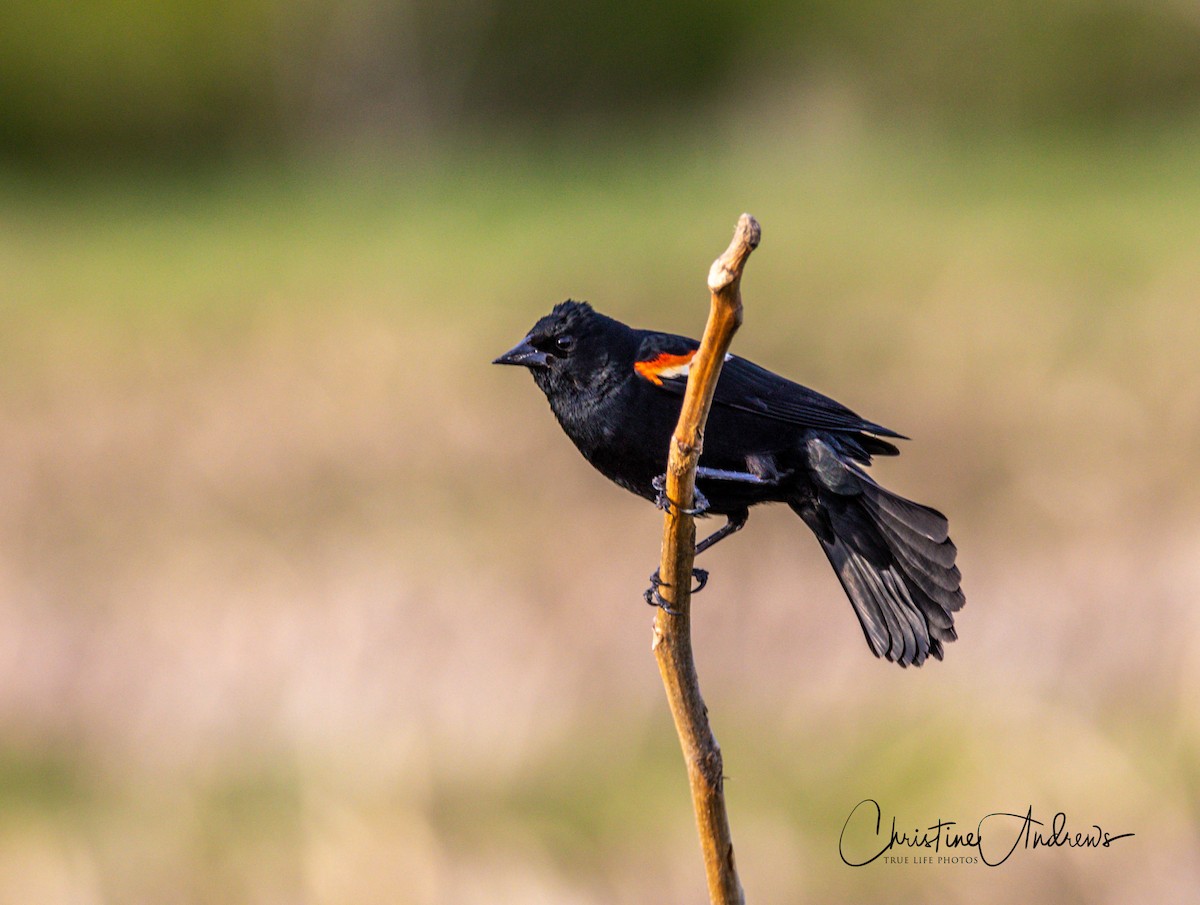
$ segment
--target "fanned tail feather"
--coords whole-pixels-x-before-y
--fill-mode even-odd
[[[953,616],[964,604],[960,572],[955,563],[957,549],[949,537],[947,520],[939,511],[906,499],[882,487],[854,465],[828,455],[832,450],[819,440],[809,446],[815,463],[816,495],[791,501],[791,506],[815,532],[853,606],[870,647],[876,655],[904,666],[920,666],[929,656],[942,660],[945,644],[956,639]]]

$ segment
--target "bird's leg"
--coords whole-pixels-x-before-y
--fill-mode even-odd
[[[708,500],[698,488],[694,488],[694,508],[688,509],[681,508],[666,495],[666,475],[662,474],[652,479],[652,486],[656,492],[655,506],[665,511],[669,511],[673,508],[685,515],[702,516],[707,513],[709,506]]]
[[[749,472],[740,472],[699,466],[696,471],[696,478],[701,479],[732,481],[756,484],[769,483],[760,475]]]
[[[659,588],[671,586],[667,583],[662,581],[659,568],[650,577],[650,586],[644,593],[644,599],[648,605],[657,606],[672,615],[678,615],[678,611],[671,608],[659,592]],[[703,590],[708,581],[708,572],[703,569],[693,568],[692,574],[698,582],[696,587],[691,590],[691,594],[696,594]]]
[[[742,472],[698,466],[696,470],[696,479],[729,481],[756,484],[765,484],[769,482],[759,475],[749,472]],[[678,508],[674,501],[668,498],[665,491],[666,483],[666,474],[660,474],[652,480],[652,486],[656,492],[655,506],[667,512],[672,508]],[[682,513],[697,516],[704,516],[709,508],[709,502],[698,487],[694,487],[695,509],[680,509]]]
[[[728,523],[697,544],[695,550],[695,556],[710,548],[720,541],[743,528],[748,520],[748,508],[727,515]]]
[[[730,535],[742,529],[748,520],[749,510],[744,508],[727,515],[728,523],[698,543],[693,554],[698,555]],[[697,477],[712,480],[738,481],[748,483],[767,483],[756,474],[698,467],[696,473]],[[661,580],[660,570],[656,570],[650,577],[650,586],[643,595],[647,604],[657,606],[674,615],[676,611],[672,610],[659,592],[659,588],[669,586]],[[656,504],[659,508],[669,511],[676,504],[665,495],[666,474],[653,478],[652,484],[657,493]],[[695,491],[696,508],[689,510],[679,510],[685,514],[704,515],[709,509],[708,501],[697,487]],[[697,594],[707,586],[709,575],[707,570],[693,567],[692,574],[698,584],[690,593]]]
[[[727,516],[728,521],[725,525],[696,545],[695,555],[699,555],[719,541],[743,528],[748,520],[748,509],[742,509]],[[670,587],[661,578],[660,572],[657,568],[650,578],[650,586],[643,595],[647,604],[660,607],[673,615],[677,614],[668,604],[658,590],[662,587]],[[699,568],[692,568],[692,576],[697,580],[697,586],[691,590],[691,594],[697,594],[705,588],[709,579],[709,571]]]

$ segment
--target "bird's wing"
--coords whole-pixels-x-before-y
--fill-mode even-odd
[[[780,376],[738,356],[727,355],[714,396],[715,404],[805,428],[844,432],[865,432],[879,436],[903,438],[901,434],[865,419],[831,398]],[[672,394],[682,396],[685,390],[690,365],[699,345],[696,341],[667,334],[650,334],[642,342],[634,368],[639,377]]]

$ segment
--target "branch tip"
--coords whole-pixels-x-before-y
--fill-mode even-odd
[[[751,252],[758,247],[761,240],[761,227],[757,220],[749,213],[744,213],[737,223],[731,243],[724,253],[713,263],[708,279],[708,288],[714,293],[721,292],[740,279],[744,265]]]
[[[753,215],[744,212],[739,219],[735,232],[734,242],[742,240],[752,249],[757,248],[761,240],[761,226]]]

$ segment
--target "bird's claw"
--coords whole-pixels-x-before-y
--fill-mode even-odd
[[[658,589],[662,587],[671,587],[669,583],[664,582],[661,578],[660,570],[656,569],[650,577],[650,586],[644,593],[644,599],[648,605],[655,606],[672,615],[679,615],[678,611],[671,608],[668,602],[662,596]],[[691,589],[690,593],[694,595],[703,590],[708,583],[709,575],[707,570],[693,567],[692,574],[697,582],[696,587]]]
[[[652,485],[656,492],[655,505],[660,509],[668,512],[675,509],[682,514],[694,516],[703,516],[709,511],[709,502],[698,487],[694,488],[694,508],[681,508],[666,495],[666,474],[656,476],[652,481]]]
[[[672,609],[667,601],[662,596],[659,591],[659,587],[668,586],[660,580],[658,570],[651,577],[651,585],[644,593],[644,599],[647,604],[661,609],[665,612],[671,615],[679,615],[679,611]]]

